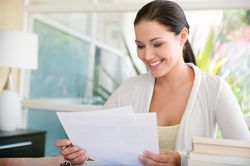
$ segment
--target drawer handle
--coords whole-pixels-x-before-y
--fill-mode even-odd
[[[30,141],[26,141],[28,142],[13,143],[13,144],[2,145],[0,146],[0,150],[5,149],[13,148],[25,146],[32,145],[32,142]]]

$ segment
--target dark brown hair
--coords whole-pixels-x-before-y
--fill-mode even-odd
[[[156,21],[161,24],[167,27],[170,31],[175,33],[177,36],[185,26],[189,32],[189,25],[186,19],[184,12],[180,6],[176,3],[172,1],[164,0],[155,0],[151,2],[150,2],[141,8],[138,12],[134,21],[134,26],[135,26],[140,22],[144,20],[152,21]],[[190,62],[196,65],[195,57],[191,46],[188,40],[187,40],[184,46],[183,52],[183,56],[184,60],[186,63]]]

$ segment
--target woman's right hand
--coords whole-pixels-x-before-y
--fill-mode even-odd
[[[86,152],[82,149],[81,149],[77,146],[73,145],[70,140],[66,139],[62,140],[57,140],[56,142],[56,146],[61,149],[61,154],[64,158],[64,159],[69,161],[73,164],[81,164],[85,162],[87,158]]]

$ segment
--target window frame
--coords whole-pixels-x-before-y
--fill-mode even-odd
[[[24,5],[24,11],[29,13],[34,12],[89,12],[124,12],[139,11],[137,10],[148,2],[148,0],[143,0],[145,1],[131,2],[122,2],[122,6],[118,1],[116,1],[112,3],[94,3],[97,1],[93,1],[93,3],[92,4],[80,3],[73,4],[73,2],[70,3],[70,6],[68,3],[60,4],[28,4]],[[174,1],[181,5],[182,6],[184,10],[196,10],[227,9],[243,9],[250,8],[250,4],[249,0],[176,0]]]

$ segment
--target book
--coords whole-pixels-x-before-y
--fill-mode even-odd
[[[226,164],[233,165],[250,166],[250,157],[242,157],[226,155],[211,154],[195,152],[190,152],[189,155],[189,160],[194,160],[203,161],[208,163],[209,162],[213,164],[217,163],[218,164]]]
[[[188,166],[240,166],[238,165],[228,164],[218,163],[210,161],[206,161],[196,160],[188,160]]]
[[[202,137],[194,137],[193,140],[193,152],[195,152],[211,154],[225,155],[232,156],[245,157],[250,158],[250,141],[233,140],[229,139],[221,139]]]

